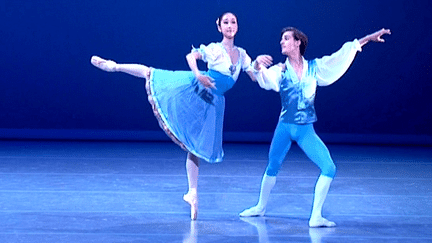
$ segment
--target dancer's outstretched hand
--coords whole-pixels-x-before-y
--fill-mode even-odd
[[[105,71],[110,72],[114,72],[116,71],[116,67],[117,63],[113,61],[109,60],[106,60],[101,58],[97,56],[92,56],[91,59],[91,63],[95,66]]]
[[[373,33],[368,36],[368,37],[370,41],[379,42],[385,42],[385,40],[381,37],[385,34],[391,34],[391,33],[390,29],[384,29],[384,28],[380,30]]]

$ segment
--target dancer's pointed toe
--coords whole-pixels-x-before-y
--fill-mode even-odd
[[[197,194],[192,193],[188,193],[183,196],[184,201],[188,203],[190,205],[191,209],[191,220],[195,220],[197,219],[198,209],[198,198]]]
[[[97,56],[92,56],[91,59],[91,63],[96,67],[102,70],[109,72],[115,72],[116,70],[117,63],[113,61],[109,60],[106,60]]]

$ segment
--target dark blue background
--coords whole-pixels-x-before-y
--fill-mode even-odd
[[[294,25],[307,34],[310,42],[305,57],[309,59],[333,53],[345,42],[358,38],[384,27],[392,29],[392,35],[385,36],[386,44],[370,43],[366,45],[346,74],[332,86],[318,88],[316,102],[318,121],[315,126],[318,133],[331,135],[352,134],[354,139],[372,135],[379,141],[379,136],[396,135],[404,138],[421,137],[429,142],[432,135],[432,111],[430,94],[432,90],[431,56],[432,44],[432,5],[430,0],[410,0],[378,1],[374,0],[304,1],[281,0],[277,1],[197,1],[137,1],[100,0],[46,1],[7,0],[0,3],[0,44],[1,48],[0,73],[0,128],[3,137],[26,137],[21,131],[72,131],[76,130],[95,131],[161,131],[147,101],[143,80],[124,74],[103,72],[90,65],[90,56],[97,55],[125,63],[140,63],[159,68],[175,70],[188,70],[185,56],[193,46],[222,40],[214,22],[222,12],[232,11],[238,15],[239,27],[236,44],[246,49],[252,58],[264,53],[272,55],[277,62],[283,61],[279,45],[281,28]],[[243,73],[234,88],[226,94],[227,100],[224,128],[226,132],[242,133],[271,134],[276,125],[280,109],[279,95],[275,92],[262,90]]]

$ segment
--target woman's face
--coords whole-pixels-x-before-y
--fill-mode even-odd
[[[299,53],[300,49],[299,46],[300,48],[301,41],[299,40],[295,40],[294,36],[292,31],[286,31],[282,36],[280,43],[281,46],[281,50],[282,54],[287,55],[289,55],[294,53],[298,51]]]
[[[225,38],[231,39],[234,38],[238,30],[237,18],[231,13],[226,13],[220,20],[218,28],[219,30]]]

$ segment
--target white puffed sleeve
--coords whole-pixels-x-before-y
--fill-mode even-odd
[[[238,48],[240,52],[240,54],[242,61],[241,66],[242,70],[246,72],[249,71],[253,71],[252,66],[251,68],[251,63],[252,61],[250,57],[247,53],[243,48]]]
[[[199,48],[196,48],[192,47],[192,52],[196,51],[200,53],[203,61],[208,63],[212,65],[216,65],[224,61],[223,54],[223,53],[220,47],[215,43],[210,43],[208,46],[201,44]]]
[[[323,86],[330,85],[336,81],[346,72],[353,61],[357,52],[362,50],[359,42],[356,38],[354,41],[345,43],[341,49],[329,56],[325,56],[316,60],[317,66],[317,73],[316,71],[318,85]]]
[[[267,69],[267,68],[262,65],[260,65],[260,70],[258,71],[254,70],[254,75],[260,87],[267,90],[273,90],[277,92],[279,92],[280,88],[280,82],[282,78],[282,67],[278,65],[275,65]]]

